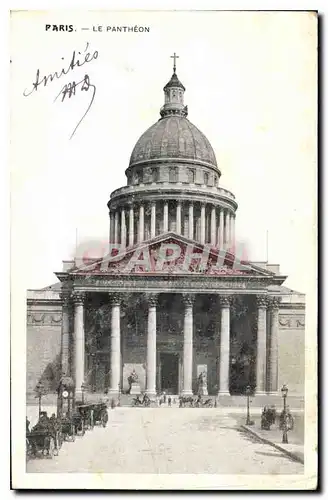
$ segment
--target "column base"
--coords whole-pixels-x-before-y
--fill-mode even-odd
[[[117,397],[119,396],[119,390],[117,389],[109,389],[108,392],[108,397],[112,396],[113,398],[114,396]]]
[[[181,392],[181,396],[193,396],[193,394],[192,390],[182,390]]]
[[[268,391],[266,394],[269,396],[277,396],[279,395],[279,391],[277,390],[275,391]]]
[[[151,389],[147,390],[146,388],[145,392],[147,396],[151,397],[155,397],[157,394],[155,390],[149,390]]]
[[[76,390],[75,393],[75,402],[82,402],[83,399],[82,390]]]
[[[218,393],[218,397],[223,396],[231,396],[231,395],[229,391],[219,391]]]

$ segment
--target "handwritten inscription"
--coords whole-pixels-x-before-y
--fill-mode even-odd
[[[38,91],[42,87],[46,87],[53,82],[73,72],[77,68],[83,67],[84,65],[97,59],[99,54],[97,50],[89,51],[89,43],[87,43],[83,53],[74,50],[71,57],[68,65],[60,70],[52,72],[47,75],[42,76],[40,69],[37,69],[35,78],[30,89],[25,89],[23,95],[27,97]],[[90,82],[89,75],[85,74],[84,78],[78,82],[72,81],[64,85],[58,95],[56,96],[55,101],[61,96],[61,103],[67,98],[70,98],[76,94],[77,89],[82,92],[87,92],[91,89],[91,99],[84,113],[74,129],[70,137],[71,139],[73,137],[77,129],[89,111],[93,103],[96,91],[96,86]],[[66,60],[63,56],[61,59]]]
[[[80,52],[76,53],[74,49],[69,65],[65,68],[63,68],[59,71],[56,71],[45,76],[41,77],[40,74],[40,69],[37,69],[35,80],[32,84],[32,89],[30,90],[25,89],[23,93],[25,97],[29,96],[34,92],[38,90],[40,86],[46,87],[50,83],[51,83],[55,80],[57,80],[66,75],[78,67],[81,67],[87,63],[91,62],[98,58],[98,51],[96,50],[91,53],[87,51],[89,47],[89,43],[87,43],[86,47],[83,54]],[[65,60],[65,58],[63,57],[60,59]],[[78,56],[83,56],[81,58]]]
[[[67,97],[70,98],[76,94],[76,90],[78,89],[82,92],[84,91],[88,92],[90,88],[92,90],[91,99],[86,110],[74,129],[70,137],[70,139],[73,137],[77,129],[89,111],[94,100],[95,95],[96,91],[96,86],[90,83],[90,77],[86,74],[82,80],[76,83],[75,81],[69,83],[63,86],[63,87],[57,96],[56,95],[55,102],[60,95],[62,103]]]

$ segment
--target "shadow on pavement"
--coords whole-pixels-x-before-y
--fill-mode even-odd
[[[262,443],[262,441],[254,435],[252,434],[250,434],[245,430],[241,428],[236,427],[237,432],[246,440],[252,443]]]
[[[285,458],[287,457],[283,454],[278,452],[267,452],[255,451],[255,454],[265,456],[274,457],[278,457]]]

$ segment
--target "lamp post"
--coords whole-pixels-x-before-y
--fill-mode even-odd
[[[288,387],[284,384],[281,389],[282,396],[283,400],[283,428],[282,443],[288,443],[288,432],[287,425],[286,402],[288,391]]]
[[[40,380],[36,386],[35,392],[36,391],[39,402],[39,417],[40,419],[41,411],[41,400],[42,396],[44,393],[44,386]]]
[[[247,405],[247,410],[246,425],[253,425],[253,423],[250,418],[250,402],[251,388],[249,385],[246,387]]]

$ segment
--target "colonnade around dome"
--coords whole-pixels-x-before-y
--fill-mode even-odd
[[[141,201],[129,206],[122,203],[120,207],[110,212],[110,242],[120,244],[124,248],[152,239],[159,235],[172,232],[200,243],[225,248],[233,248],[235,244],[235,215],[231,210],[220,207],[214,204],[195,201],[185,202],[167,199],[162,201]]]

